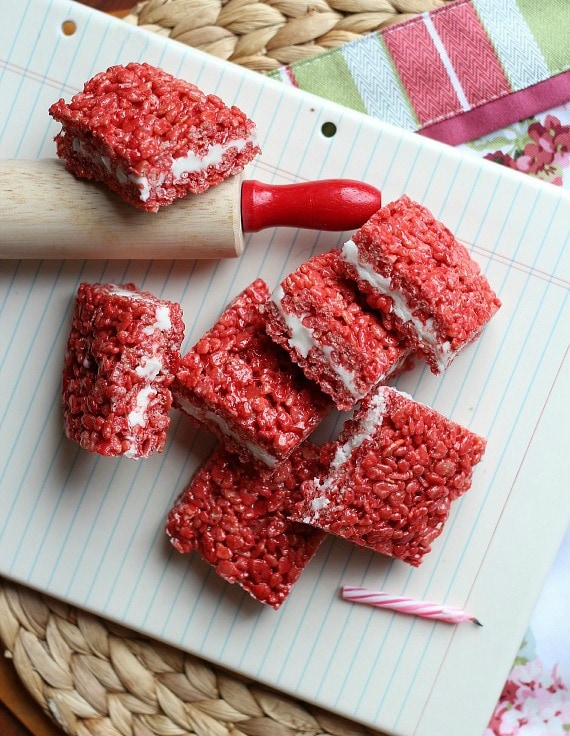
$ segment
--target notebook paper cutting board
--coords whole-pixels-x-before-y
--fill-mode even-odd
[[[223,262],[56,261],[0,262],[0,448],[0,573],[358,721],[393,734],[480,736],[512,663],[534,603],[570,518],[567,409],[569,405],[568,309],[570,198],[556,189],[349,111],[78,5],[37,0],[19,6],[0,0],[0,92],[6,106],[0,124],[0,157],[53,157],[55,126],[46,110],[60,95],[69,98],[90,76],[114,63],[143,60],[162,67],[239,106],[257,122],[263,155],[249,167],[248,175],[274,184],[341,176],[362,179],[381,188],[386,202],[405,192],[430,208],[469,247],[503,301],[503,307],[481,337],[438,379],[419,366],[399,380],[397,386],[488,438],[487,454],[475,473],[473,489],[455,504],[444,532],[419,570],[331,539],[327,540],[279,613],[261,607],[235,586],[224,585],[197,556],[184,557],[170,549],[163,532],[164,513],[212,446],[212,439],[175,415],[166,452],[141,463],[92,457],[62,437],[58,385],[73,296],[80,281],[129,281],[183,305],[187,330],[186,349],[214,322],[224,305],[258,275],[272,287],[310,255],[342,243],[349,234],[278,230],[249,235],[242,258]],[[485,625],[453,627],[343,603],[337,596],[340,584],[364,585],[465,607]],[[60,24],[69,17],[77,23],[76,34],[65,37]],[[339,430],[333,416],[319,431],[323,438]],[[336,124],[337,134],[327,139],[320,130],[325,121]]]

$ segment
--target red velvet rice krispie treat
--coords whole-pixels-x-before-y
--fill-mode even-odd
[[[306,481],[302,485],[303,500],[295,504],[290,517],[337,535],[354,543],[418,566],[442,530],[449,513],[451,503],[471,486],[473,466],[479,462],[485,449],[485,440],[391,387],[381,386],[368,396],[345,425],[337,440],[323,446],[321,460],[329,469],[322,478]]]
[[[477,264],[470,256],[467,250],[442,223],[438,222],[427,209],[403,195],[398,200],[383,207],[364,224],[342,248],[342,260],[346,273],[368,297],[369,304],[379,310],[392,313],[396,324],[416,350],[426,359],[433,373],[439,373],[447,367],[460,350],[475,339],[500,306],[500,302]]]
[[[263,279],[257,279],[232,301],[214,325],[183,358],[172,388],[176,407],[214,432],[225,444],[245,461],[254,461],[273,467],[284,461],[297,446],[305,440],[332,408],[329,398],[290,361],[287,353],[272,342],[265,330],[266,320],[260,309],[269,296],[269,290]]]
[[[216,95],[206,95],[194,85],[147,64],[130,63],[125,66],[114,66],[96,75],[67,104],[62,98],[49,108],[50,115],[63,126],[56,138],[58,156],[64,160],[67,168],[78,176],[103,182],[128,202],[141,209],[154,212],[189,193],[199,193],[237,173],[259,153],[254,123],[236,106],[228,107]]]
[[[81,283],[75,301],[70,332],[66,346],[62,385],[64,429],[67,436],[86,450],[106,456],[123,456],[129,458],[144,458],[163,449],[170,420],[168,415],[172,402],[170,387],[179,363],[184,327],[180,305],[156,297],[130,283],[122,285]]]
[[[319,450],[308,441],[299,448],[275,471],[260,471],[255,465],[243,463],[220,444],[179,497],[167,517],[166,532],[175,548],[184,554],[195,550],[229,583],[237,583],[257,600],[276,609],[280,607],[303,570],[317,550],[325,534],[307,525],[289,521],[288,512],[290,505],[301,497],[298,490],[301,481],[320,475]]]
[[[402,366],[409,352],[406,342],[398,332],[387,328],[382,315],[368,308],[355,286],[339,272],[339,250],[333,250],[313,257],[285,278],[273,293],[265,308],[268,320],[267,331],[274,341],[288,351],[293,361],[299,365],[310,379],[318,383],[324,392],[330,394],[339,410],[349,410],[376,385],[396,373]]]

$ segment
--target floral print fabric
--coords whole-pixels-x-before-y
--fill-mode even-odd
[[[461,148],[487,159],[563,188],[570,189],[570,102],[556,108],[521,121],[477,140],[462,145]]]
[[[561,736],[570,732],[570,693],[567,686],[559,675],[555,666],[551,669],[546,668],[539,657],[528,659],[519,656],[509,676],[484,736]]]

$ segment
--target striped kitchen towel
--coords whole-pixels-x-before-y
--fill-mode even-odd
[[[570,0],[455,0],[448,4],[319,55],[281,68],[270,74],[285,82],[398,126],[455,145],[470,141],[517,121],[570,100]]]

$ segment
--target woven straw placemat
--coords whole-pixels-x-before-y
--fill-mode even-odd
[[[283,65],[305,59],[385,27],[446,4],[450,0],[149,0],[138,4],[125,20],[166,36],[215,56],[260,72],[271,71]]]
[[[196,657],[133,632],[78,609],[0,578],[0,639],[21,680],[43,710],[69,734],[85,736],[373,736],[378,734],[319,709],[306,705],[211,665]]]
[[[372,736],[377,733],[232,674],[186,653],[130,631],[98,617],[11,582],[0,578],[0,640],[6,656],[10,657],[21,680],[41,708],[70,735],[85,736]],[[443,4],[448,0],[209,0],[149,0],[136,6],[125,20],[237,64],[263,73],[322,52]]]

